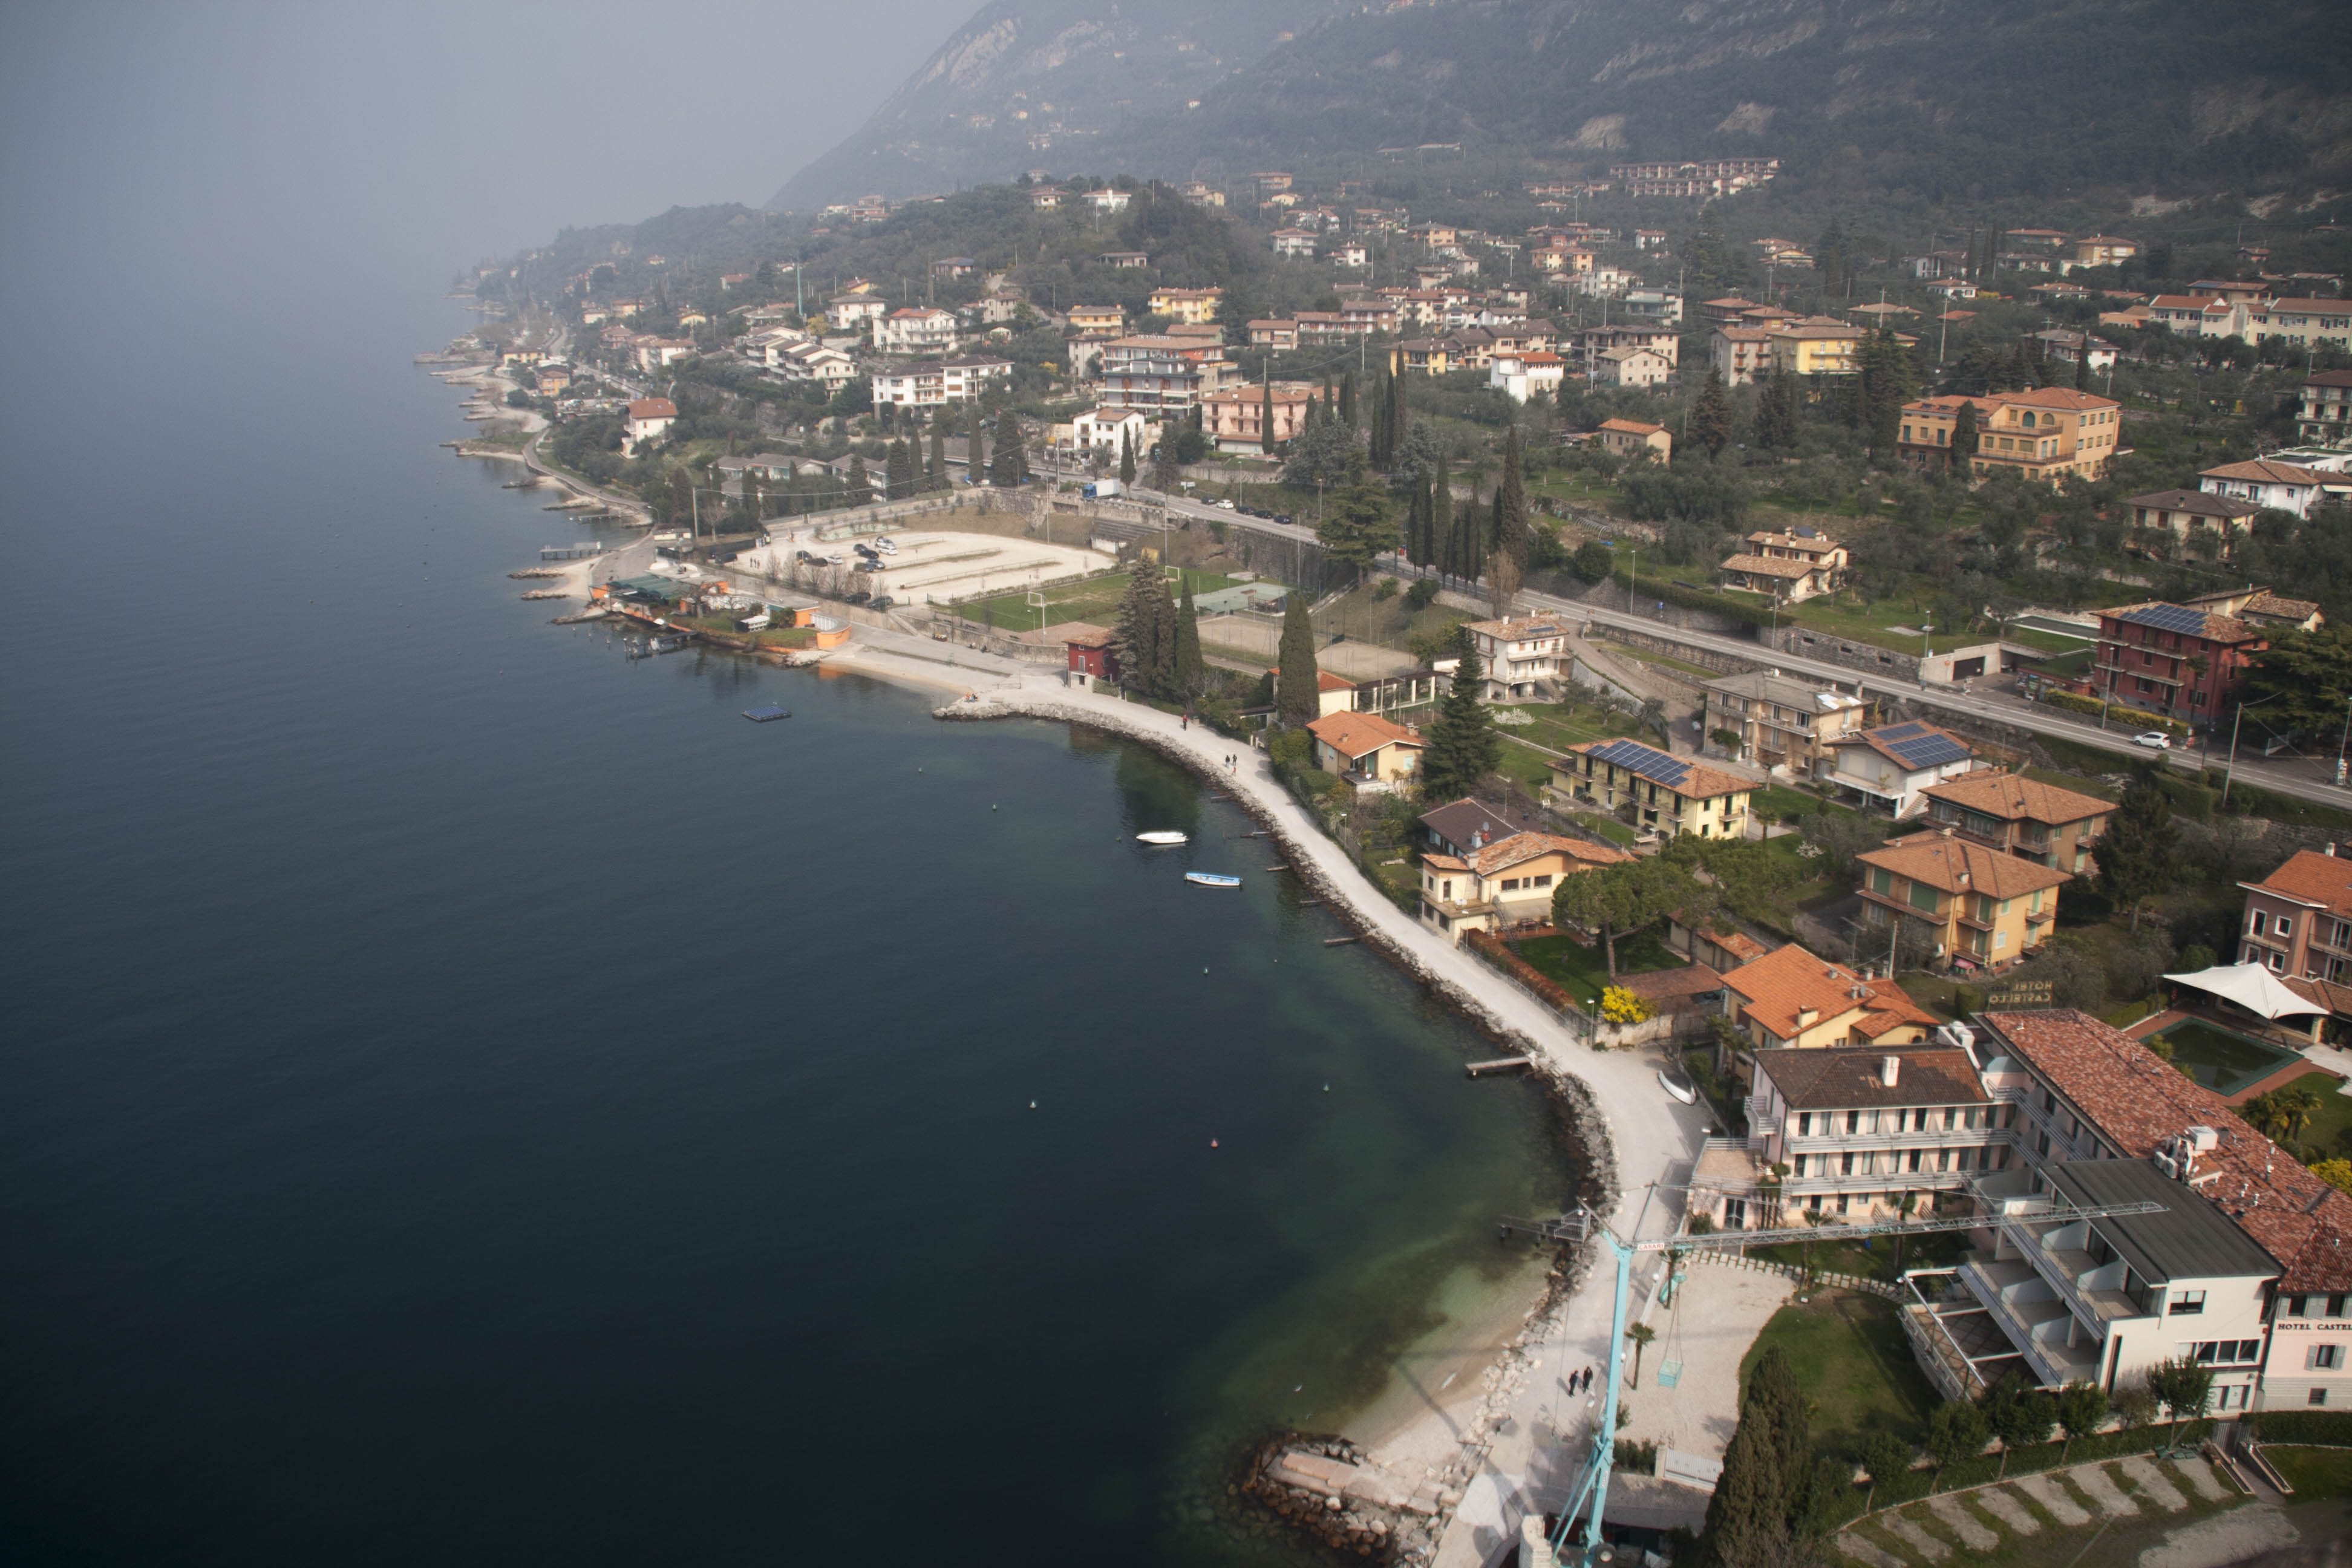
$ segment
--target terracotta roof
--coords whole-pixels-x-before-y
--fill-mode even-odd
[[[1392,743],[1420,749],[1423,744],[1414,732],[1375,714],[1345,712],[1324,716],[1312,721],[1307,727],[1317,739],[1352,761]]]
[[[1796,1109],[1845,1109],[1985,1104],[1990,1100],[1969,1053],[1952,1047],[1914,1047],[1881,1049],[1872,1047],[1760,1052],[1756,1058],[1758,1072],[1770,1078],[1785,1102]],[[1884,1065],[1891,1058],[1898,1063],[1895,1083],[1884,1082]]]
[[[1355,683],[1330,671],[1318,669],[1318,691],[1353,691]]]
[[[1621,977],[1619,984],[1646,1001],[1665,1005],[1664,1010],[1675,1010],[1671,1005],[1721,991],[1725,979],[1717,970],[1698,963],[1683,967]]]
[[[2241,883],[2241,887],[2273,893],[2310,907],[2325,908],[2341,917],[2352,917],[2352,860],[2311,850],[2299,851],[2257,883]]]
[[[2331,371],[2314,374],[2306,377],[2305,385],[2352,387],[2352,371]]]
[[[673,401],[664,398],[648,398],[632,401],[628,405],[628,415],[633,419],[677,417],[677,410]]]
[[[2045,387],[2025,391],[1998,394],[2000,402],[2032,407],[2075,411],[2087,411],[2118,408],[2122,405],[2115,400],[2063,387]]]
[[[2122,1032],[2078,1011],[1980,1014],[1978,1021],[2082,1110],[2125,1158],[2146,1159],[2164,1142],[2193,1125],[2210,1126],[2221,1134],[2219,1147],[2199,1159],[2198,1168],[2220,1173],[2197,1187],[2283,1267],[2282,1289],[2339,1291],[2352,1285],[2352,1199],[2312,1174],[2294,1157],[2241,1121],[2221,1096],[2195,1083]]]
[[[1601,430],[1645,437],[1664,432],[1665,426],[1622,418],[1612,418],[1602,423],[1598,428]]]
[[[1562,618],[1555,616],[1522,616],[1467,623],[1467,630],[1486,634],[1506,642],[1535,637],[1562,636],[1565,628]]]
[[[2116,807],[2108,801],[2019,775],[1986,770],[1927,786],[1921,793],[1933,799],[1946,801],[2008,821],[2026,820],[2058,826],[2112,812]]]
[[[2225,465],[2200,471],[2200,478],[2241,480],[2260,483],[2316,485],[2324,482],[2324,476],[2317,471],[2296,465],[2258,459]]]
[[[1496,875],[1513,866],[1555,852],[1593,866],[1615,864],[1633,858],[1632,855],[1611,847],[1576,838],[1537,832],[1522,832],[1485,845],[1465,858],[1482,877]]]
[[[1686,771],[1682,784],[1666,784],[1661,780],[1652,780],[1679,795],[1694,799],[1711,799],[1742,792],[1750,792],[1760,786],[1757,781],[1703,765],[1686,758],[1674,756],[1641,742],[1617,738],[1579,743],[1568,749],[1571,755],[1584,754],[1601,748],[1622,745],[1634,746]],[[1557,771],[1567,767],[1567,758],[1554,759],[1550,765]]]
[[[2300,622],[2318,613],[2320,607],[2315,602],[2286,599],[2265,591],[2254,595],[2241,606],[2240,615],[2243,616],[2270,617]]]
[[[1529,811],[1515,804],[1507,806],[1465,797],[1423,813],[1417,820],[1444,843],[1467,846],[1474,838],[1496,839],[1522,832],[1537,830],[1538,818]]]
[[[1859,861],[1948,893],[1966,891],[2007,900],[2057,886],[2072,879],[2072,873],[2051,868],[1938,831],[1913,835],[1856,857]]]
[[[2262,509],[2255,503],[2196,490],[2175,489],[2126,498],[2123,503],[2126,506],[2184,511],[2200,515],[2233,518],[2250,517]]]
[[[1940,1020],[1919,1007],[1891,981],[1864,981],[1854,971],[1821,958],[1792,943],[1727,973],[1724,984],[1743,1001],[1738,1010],[1777,1037],[1786,1038],[1800,1033],[1799,1013],[1809,1008],[1820,1012],[1811,1028],[1857,1012],[1867,1016],[1858,1022],[1874,1025],[1864,1033],[1880,1034],[1905,1023],[1933,1028]]]
[[[2197,636],[2212,642],[2231,643],[2263,639],[2269,634],[2236,618],[2158,601],[2107,607],[2097,611],[2102,620],[2103,633],[2107,620],[2122,620],[2137,611],[2160,609],[2183,612],[2201,617],[2201,629],[2186,635]],[[2180,630],[2178,626],[2156,626],[2158,630]],[[2134,622],[2135,625],[2155,625],[2147,622]]]
[[[2326,1007],[2337,1016],[2352,1017],[2352,988],[2314,976],[2302,979],[2280,976],[2282,984],[2315,1005]]]
[[[1794,579],[1803,577],[1824,569],[1828,563],[1741,553],[1727,558],[1720,563],[1719,569]]]
[[[1100,647],[1111,646],[1116,640],[1116,632],[1112,629],[1083,623],[1069,623],[1055,629],[1055,639],[1065,644],[1088,647]]]

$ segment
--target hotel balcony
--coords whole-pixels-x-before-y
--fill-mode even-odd
[[[2069,1339],[2081,1339],[2081,1326],[2074,1313],[2034,1268],[2021,1259],[1991,1262],[1973,1261],[1960,1267],[1958,1278],[2025,1359],[2040,1382],[2050,1386],[2095,1379],[2099,1372],[2105,1340],[2070,1345]]]

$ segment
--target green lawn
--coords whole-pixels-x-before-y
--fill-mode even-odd
[[[2352,1494],[2352,1449],[2284,1446],[2264,1443],[2261,1450],[2294,1489],[2297,1502]]]
[[[1608,981],[1605,952],[1598,942],[1589,950],[1564,934],[1530,939],[1517,945],[1519,955],[1532,966],[1583,1001],[1594,1001]],[[1619,976],[1683,967],[1689,962],[1668,947],[1658,931],[1646,930],[1629,937],[1619,937],[1616,946]]]
[[[1782,785],[1769,785],[1751,794],[1751,808],[1764,815],[1772,822],[1781,822],[1791,816],[1814,816],[1824,804],[1819,796]]]
[[[2333,1074],[2315,1069],[2288,1081],[2284,1089],[2308,1089],[2318,1098],[2322,1109],[2292,1142],[2307,1147],[2306,1158],[2352,1156],[2352,1098],[2337,1092],[2344,1085]]]
[[[1878,1297],[1832,1290],[1815,1293],[1811,1301],[1786,1305],[1768,1323],[1741,1363],[1742,1381],[1766,1349],[1778,1344],[1789,1356],[1798,1382],[1812,1400],[1811,1436],[1817,1450],[1851,1456],[1863,1436],[1883,1430],[1911,1443],[1922,1438],[1929,1412],[1940,1400],[1916,1362],[1891,1302]]]
[[[2292,1061],[2294,1053],[2227,1033],[2200,1023],[2185,1023],[2168,1029],[2159,1037],[2172,1047],[2171,1061],[2187,1069],[2199,1084],[2225,1094],[2233,1093]]]
[[[1562,751],[1580,742],[1634,733],[1639,727],[1637,721],[1627,715],[1585,703],[1513,705],[1509,710],[1528,716],[1532,721],[1525,725],[1498,726],[1502,732]]]
[[[1045,626],[1075,622],[1109,626],[1129,582],[1129,574],[1120,573],[1044,588]],[[1013,632],[1034,629],[1040,626],[1040,608],[1028,603],[1025,590],[966,602],[956,608],[961,616]],[[1196,595],[1235,585],[1239,580],[1190,568],[1181,570]]]

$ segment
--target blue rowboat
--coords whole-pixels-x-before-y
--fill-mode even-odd
[[[1233,888],[1241,886],[1241,879],[1237,877],[1193,871],[1185,873],[1185,879],[1190,883],[1206,887]]]

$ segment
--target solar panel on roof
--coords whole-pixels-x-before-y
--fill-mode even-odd
[[[2122,615],[2120,619],[2169,632],[2201,635],[2205,629],[2206,616],[2202,612],[2178,605],[2159,604],[2136,609]]]
[[[1937,766],[1948,763],[1966,760],[1970,754],[1968,749],[1947,736],[1931,732],[1903,741],[1890,742],[1888,747],[1910,767],[1920,768]]]
[[[1925,728],[1921,723],[1914,721],[1885,727],[1873,732],[1877,739],[1890,742],[1915,737],[1922,733]]]
[[[1593,750],[1590,755],[1643,777],[1671,785],[1680,785],[1688,778],[1690,770],[1686,763],[1638,743],[1616,740]]]

